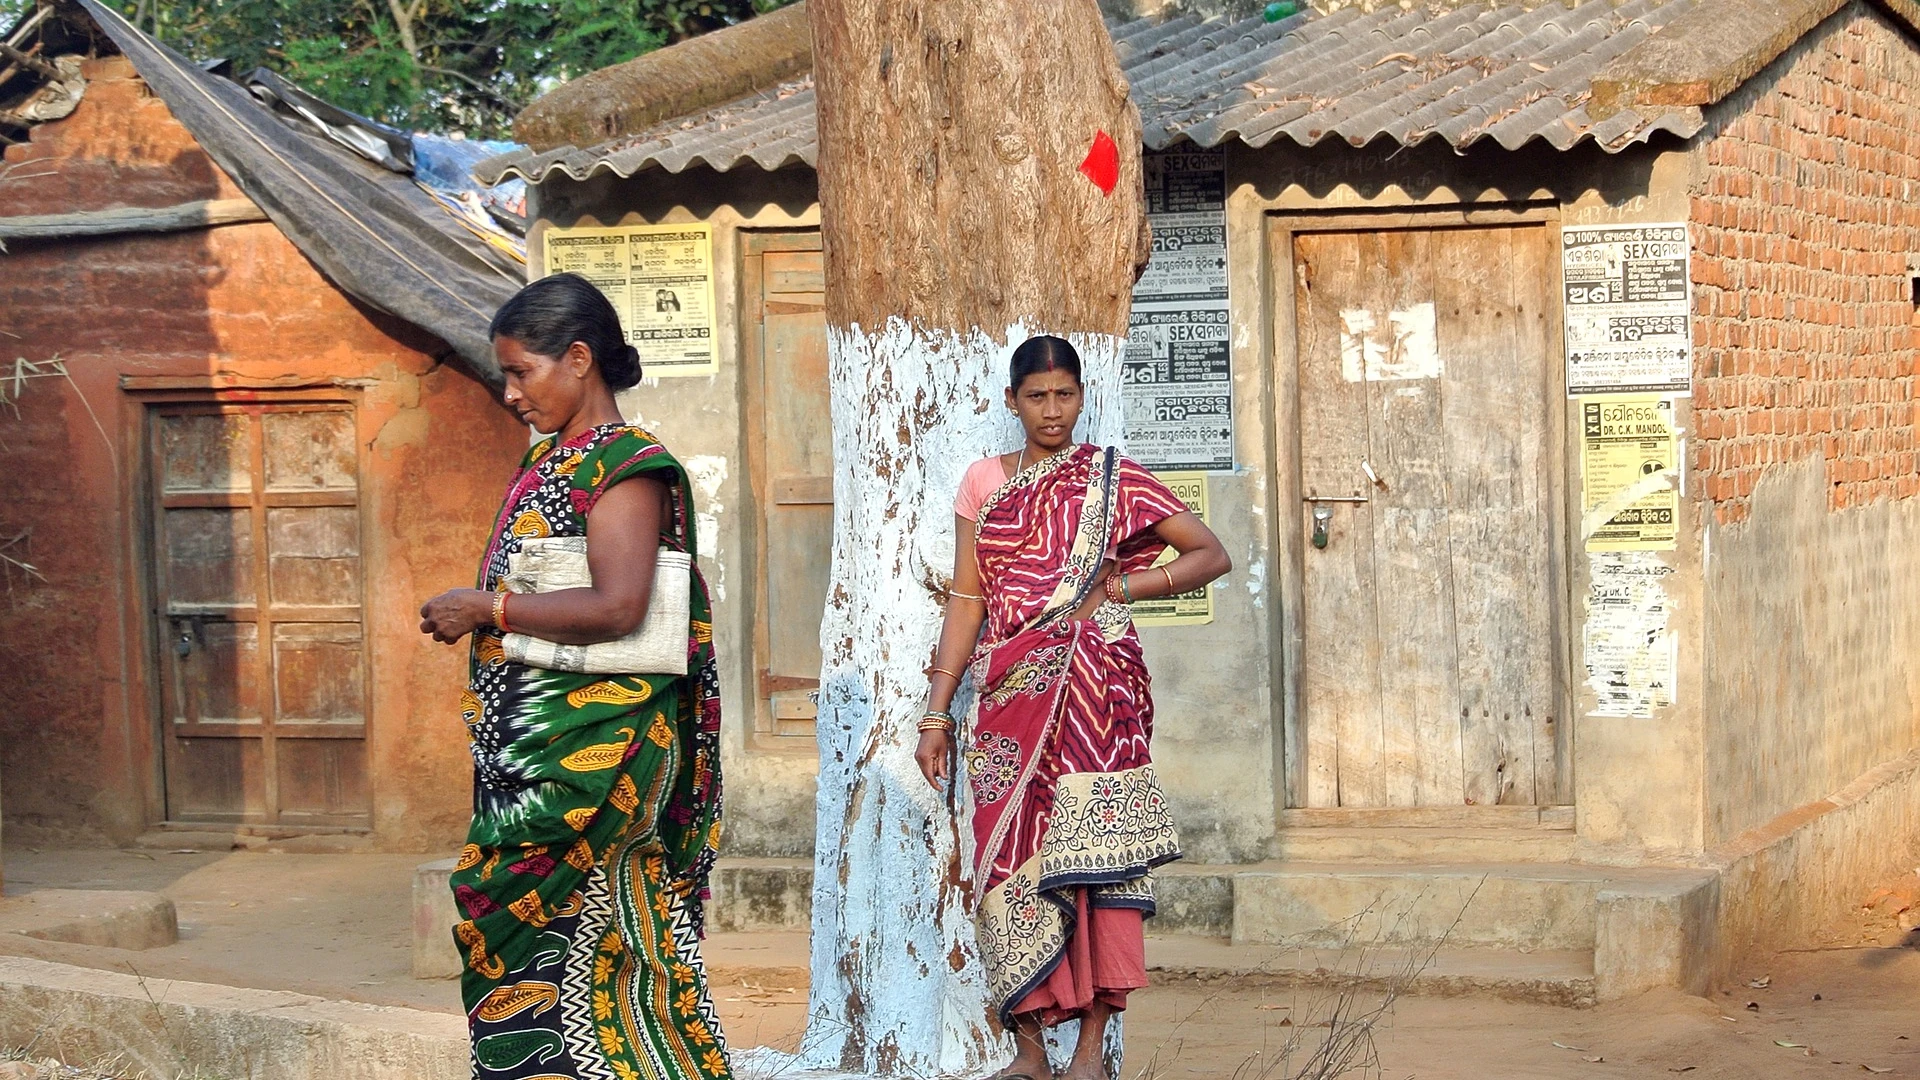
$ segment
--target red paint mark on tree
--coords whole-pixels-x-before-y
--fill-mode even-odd
[[[1114,140],[1103,130],[1097,132],[1087,155],[1078,168],[1106,195],[1110,195],[1117,183],[1119,167],[1118,150]]]

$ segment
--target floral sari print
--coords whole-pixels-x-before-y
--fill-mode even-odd
[[[696,570],[688,631],[689,673],[684,676],[576,674],[509,663],[498,630],[483,628],[474,634],[471,684],[462,704],[476,766],[473,822],[451,881],[461,918],[454,935],[466,962],[461,987],[472,1039],[472,1074],[480,1080],[724,1080],[731,1075],[724,1040],[708,993],[700,952],[701,904],[720,831],[719,696],[707,591]],[[684,470],[655,439],[634,427],[604,424],[559,445],[551,438],[533,446],[509,490],[483,564],[479,587],[496,589],[511,556],[528,537],[585,536],[587,514],[611,486],[636,475],[657,478],[672,492],[662,542],[692,553],[691,496]]]
[[[990,998],[1003,1023],[1010,1023],[1014,1008],[1061,964],[1073,934],[1080,890],[1091,907],[1154,909],[1151,868],[1179,857],[1178,839],[1148,754],[1153,712],[1142,650],[1125,606],[1103,601],[1089,620],[1071,617],[1094,592],[1103,559],[1116,552],[1119,573],[1145,570],[1166,547],[1151,529],[1187,507],[1144,468],[1110,449],[1082,445],[1027,467],[986,500],[977,518],[976,551],[987,608],[983,644],[969,665],[978,693],[977,715],[966,749],[980,896],[976,917],[979,944],[988,969]]]

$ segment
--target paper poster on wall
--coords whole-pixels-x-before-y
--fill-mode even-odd
[[[1589,685],[1597,699],[1590,716],[1651,718],[1655,709],[1674,704],[1677,673],[1677,641],[1668,627],[1670,608],[1664,581],[1674,572],[1656,554],[1645,552],[1607,552],[1590,557],[1590,581],[1586,601],[1584,659]]]
[[[1213,590],[1208,586],[1194,591],[1168,597],[1137,601],[1131,606],[1134,624],[1144,626],[1169,626],[1204,625],[1214,621]],[[1201,520],[1209,523],[1208,492],[1208,475],[1203,472],[1182,472],[1178,473],[1160,473],[1156,476]],[[1155,566],[1165,565],[1178,556],[1170,548],[1156,561]]]
[[[1153,242],[1149,266],[1134,287],[1124,371],[1125,428],[1129,455],[1153,470],[1233,471],[1232,383],[1227,279],[1224,153],[1217,151],[1146,153],[1143,166]]]
[[[710,224],[689,224],[550,229],[544,239],[545,273],[574,272],[586,277],[605,293],[620,315],[628,342],[636,348],[646,377],[708,375],[717,371]]]
[[[1582,535],[1588,552],[1649,551],[1673,550],[1676,546],[1678,449],[1672,399],[1656,396],[1636,395],[1582,398],[1580,404],[1582,423]]]
[[[1622,226],[1570,226],[1562,229],[1565,346],[1567,355],[1567,393],[1572,396],[1607,393],[1656,393],[1685,396],[1691,393],[1692,348],[1690,330],[1691,286],[1688,229],[1684,223]]]

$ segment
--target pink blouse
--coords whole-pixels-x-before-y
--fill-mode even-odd
[[[1013,477],[1001,458],[996,455],[976,461],[963,476],[955,502],[955,515],[970,521],[977,521],[980,508],[991,494]],[[1112,560],[1117,557],[1117,550],[1111,546],[1105,557]]]
[[[977,520],[979,510],[989,495],[1012,478],[999,456],[992,456],[976,461],[964,475],[955,501],[955,513],[960,517],[970,521]]]

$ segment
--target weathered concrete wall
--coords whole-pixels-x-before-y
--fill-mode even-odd
[[[1883,763],[1829,796],[1804,804],[1713,849],[1707,861],[1721,872],[1713,978],[1725,983],[1743,958],[1764,955],[1773,949],[1806,945],[1860,904],[1862,886],[1910,868],[1920,853],[1920,754],[1920,750]]]
[[[1712,703],[1706,748],[1707,833],[1716,844],[1842,788],[1873,768],[1920,746],[1920,507],[1912,500],[1884,500],[1842,510],[1829,510],[1833,487],[1825,461],[1816,459],[1771,468],[1749,495],[1745,521],[1711,527],[1706,592],[1709,641],[1705,690]]]
[[[446,347],[410,326],[358,306],[332,287],[272,225],[261,223],[194,232],[16,245],[0,262],[4,359],[63,360],[72,379],[30,380],[15,415],[0,415],[0,463],[15,480],[0,511],[0,539],[25,535],[8,553],[37,565],[44,583],[14,572],[0,591],[0,647],[10,659],[0,676],[0,726],[8,824],[16,838],[126,841],[163,817],[147,544],[141,402],[121,388],[121,378],[167,376],[257,386],[272,382],[335,387],[355,403],[367,470],[361,480],[362,550],[371,705],[367,732],[375,842],[396,850],[441,850],[457,843],[466,826],[470,769],[456,701],[464,679],[465,652],[434,645],[417,633],[417,605],[441,589],[470,584],[500,493],[526,441],[524,428],[469,375],[435,359]],[[37,128],[32,143],[8,148],[0,198],[8,213],[49,213],[241,196],[122,60],[90,62],[88,95],[71,118]]]
[[[749,169],[721,175],[700,171],[675,177],[649,172],[643,183],[604,176],[579,184],[558,178],[536,189],[530,215],[537,220],[530,242],[530,262],[539,267],[546,227],[707,221],[713,224],[719,371],[713,376],[649,379],[620,397],[625,415],[656,433],[692,474],[700,523],[700,552],[715,604],[715,644],[720,660],[725,711],[726,854],[732,857],[806,856],[813,850],[816,749],[812,740],[755,736],[754,705],[758,694],[755,649],[757,567],[761,538],[761,514],[746,465],[744,334],[759,331],[742,325],[742,233],[758,229],[818,229],[812,172],[794,169],[770,175]]]
[[[0,957],[0,1044],[35,1047],[35,1052],[73,1063],[116,1060],[143,1074],[158,1076],[210,1076],[250,1080],[462,1080],[469,1075],[469,1046],[463,1016],[330,1000],[300,994],[162,980],[14,957]]]
[[[1920,437],[1915,378],[1920,366],[1910,263],[1920,229],[1919,58],[1910,39],[1866,4],[1854,4],[1827,21],[1717,111],[1702,143],[1694,182],[1697,494],[1710,518],[1706,549],[1707,841],[1716,845],[1830,794],[1920,744],[1920,512]]]

